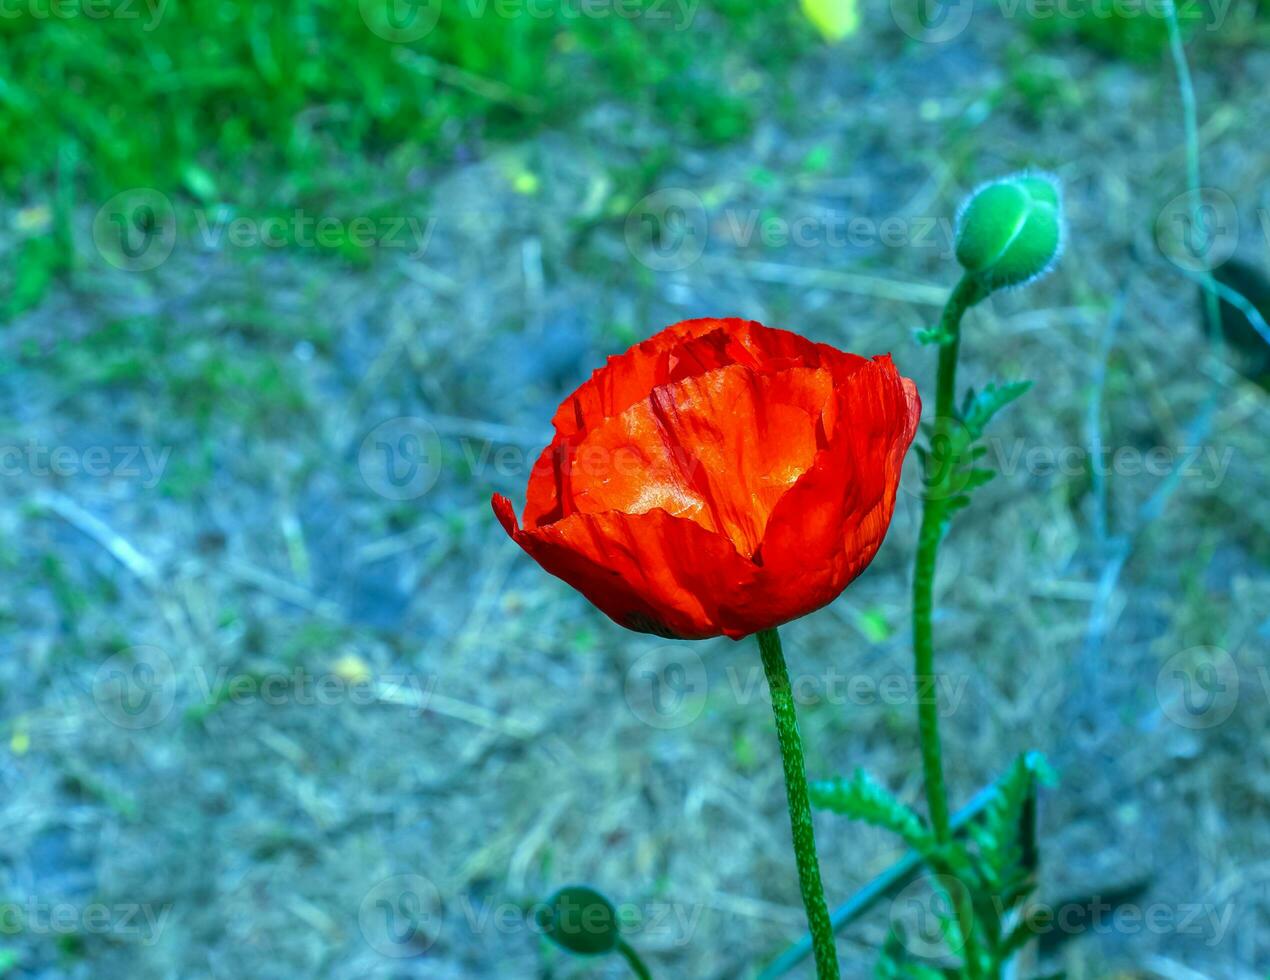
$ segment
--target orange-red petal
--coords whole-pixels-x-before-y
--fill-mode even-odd
[[[901,464],[916,430],[921,408],[913,383],[900,376],[888,356],[868,360],[749,320],[691,320],[673,326],[610,361],[561,405],[554,421],[558,433],[531,473],[523,529],[506,497],[495,497],[494,509],[510,535],[547,570],[574,586],[617,622],[632,629],[691,639],[723,634],[737,638],[799,617],[831,601],[869,564],[880,545],[893,514]]]
[[[497,494],[492,501],[500,522],[517,543],[547,571],[571,585],[618,624],[637,631],[684,639],[694,639],[720,635],[719,610],[724,598],[745,588],[754,575],[754,565],[738,554],[726,537],[706,531],[691,521],[674,518],[660,509],[636,515],[613,512],[598,514],[575,514],[554,524],[536,528],[519,529],[510,500]]]

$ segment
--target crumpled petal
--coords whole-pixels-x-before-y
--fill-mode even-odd
[[[507,498],[495,496],[494,509],[507,532],[545,569],[572,585],[618,623],[632,629],[685,639],[724,635],[736,638],[795,619],[831,601],[869,564],[885,536],[894,508],[900,470],[920,418],[920,401],[913,383],[901,377],[887,355],[870,360],[750,321],[703,319],[676,324],[610,361],[563,403],[553,420],[558,433],[531,472],[522,529]]]
[[[618,624],[637,631],[673,638],[693,639],[719,636],[720,602],[749,585],[756,571],[752,563],[738,554],[726,538],[704,530],[691,521],[674,518],[659,509],[635,516],[616,512],[597,514],[575,514],[549,526],[521,529],[517,524],[512,503],[500,494],[493,499],[494,511],[511,537],[547,571],[571,585]]]
[[[897,373],[888,355],[875,359],[878,369],[839,390],[840,411],[851,423],[839,427],[837,436],[772,511],[757,560],[761,562],[761,575],[736,606],[723,612],[724,632],[737,638],[805,615],[835,599],[871,562],[883,541],[893,514],[903,460],[916,432],[922,407],[914,384]]]

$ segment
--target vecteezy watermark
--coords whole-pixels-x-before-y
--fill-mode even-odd
[[[237,249],[279,249],[292,247],[334,249],[346,243],[358,249],[396,249],[405,251],[409,258],[421,260],[426,254],[437,224],[436,217],[414,215],[358,216],[347,219],[329,215],[315,215],[303,209],[295,209],[288,215],[242,216],[223,208],[211,211],[196,209],[193,214],[200,244],[209,249],[218,249],[225,245]]]
[[[545,933],[545,922],[551,922],[555,928],[569,935],[582,935],[590,931],[610,931],[612,923],[606,914],[602,923],[589,924],[587,916],[596,912],[595,905],[584,905],[560,898],[550,905],[544,902],[533,903],[527,908],[521,903],[486,900],[475,902],[465,894],[456,900],[465,927],[472,935],[529,933],[539,935]],[[685,947],[691,943],[705,907],[698,904],[655,901],[640,903],[614,903],[617,924],[623,934],[654,943],[660,948]]]
[[[64,937],[87,934],[115,937],[149,946],[158,941],[173,908],[171,904],[93,902],[85,904],[47,900],[32,895],[22,901],[0,901],[0,937],[23,933],[40,936]]]
[[[973,924],[972,903],[968,890],[959,880],[949,875],[937,874],[914,880],[897,893],[890,906],[891,928],[909,952],[920,958],[938,958],[947,950],[956,953],[960,951]]]
[[[637,261],[656,272],[682,271],[695,263],[704,253],[709,235],[709,217],[701,198],[692,191],[681,188],[666,188],[647,195],[636,204],[627,215],[624,232],[628,250]]]
[[[175,248],[177,233],[177,218],[171,200],[163,193],[152,188],[134,188],[117,193],[98,209],[92,225],[92,237],[99,254],[110,264],[125,271],[136,272],[152,270],[165,262]]]
[[[436,485],[447,457],[465,466],[469,475],[508,480],[546,476],[560,469],[598,485],[618,476],[627,482],[641,477],[648,484],[689,481],[701,463],[680,446],[668,446],[662,454],[654,456],[622,443],[613,446],[561,444],[546,454],[519,444],[492,439],[465,437],[443,441],[436,427],[423,416],[401,416],[377,424],[363,437],[358,450],[358,469],[365,484],[376,493],[393,500],[413,500],[425,495]]]
[[[1234,0],[996,0],[1003,17],[1014,18],[1022,14],[1035,20],[1109,20],[1126,21],[1149,19],[1163,24],[1168,19],[1170,3],[1175,9],[1179,20],[1187,24],[1202,24],[1210,31],[1220,28]]]
[[[705,708],[709,693],[708,678],[703,660],[687,645],[663,645],[644,653],[627,669],[623,690],[625,702],[636,718],[653,728],[667,730],[683,727],[697,720]]]
[[[418,499],[432,489],[440,475],[443,456],[440,436],[430,422],[418,417],[402,416],[379,423],[364,437],[358,452],[358,468],[364,482],[374,492],[390,500],[401,501]]]
[[[151,32],[163,18],[169,0],[0,0],[0,20],[14,20],[26,17],[38,21],[62,21],[79,19],[99,21],[110,20],[144,20],[142,31]]]
[[[38,478],[64,478],[82,475],[98,479],[137,480],[144,489],[153,489],[161,480],[172,451],[171,447],[156,448],[148,445],[102,445],[80,448],[62,445],[50,446],[29,440],[22,444],[0,444],[0,477],[11,478],[29,474]]]
[[[112,655],[96,671],[92,685],[92,697],[100,713],[110,722],[120,728],[135,731],[151,728],[162,723],[171,713],[176,698],[176,678],[172,660],[162,648],[150,645],[128,647]]]
[[[554,928],[577,936],[594,929],[610,930],[614,922],[605,914],[603,922],[591,923],[587,917],[597,912],[593,905],[574,904],[558,898],[551,904],[502,901],[490,898],[476,900],[466,894],[452,898],[449,908],[436,883],[419,873],[402,873],[378,881],[366,894],[359,906],[358,919],[360,931],[366,943],[379,954],[396,960],[421,956],[445,935],[462,929],[472,936],[530,934],[543,935],[549,921]],[[663,948],[689,946],[696,932],[706,906],[690,903],[651,901],[615,903],[616,923],[624,935],[636,935]]]
[[[435,30],[444,13],[460,14],[469,20],[524,18],[555,21],[604,20],[642,21],[677,31],[687,30],[695,18],[699,0],[358,0],[363,21],[372,32],[387,41],[405,44],[420,40]]]
[[[370,489],[391,500],[412,500],[425,495],[436,485],[446,459],[464,467],[468,475],[497,484],[523,483],[564,473],[598,487],[616,488],[626,486],[690,485],[702,461],[681,446],[670,446],[651,454],[618,441],[604,445],[601,439],[557,444],[544,453],[533,438],[525,444],[495,438],[443,435],[425,418],[405,415],[378,424],[363,437],[358,454],[359,474]],[[964,491],[973,464],[990,468],[1006,478],[1017,477],[1083,479],[1092,474],[1108,477],[1161,479],[1173,476],[1211,492],[1224,482],[1235,454],[1234,446],[1194,445],[1123,446],[1102,445],[1095,450],[1079,444],[1036,444],[1020,437],[971,440],[960,421],[953,422],[965,439],[952,439],[959,457],[942,462],[955,470],[942,489],[951,496]],[[900,483],[907,493],[922,495],[920,480]]]
[[[208,251],[301,248],[376,250],[397,250],[416,260],[426,256],[438,223],[436,216],[403,214],[348,217],[313,213],[300,207],[285,214],[243,215],[227,207],[197,208],[179,214],[170,197],[152,188],[137,188],[118,193],[98,209],[93,222],[92,237],[99,254],[114,267],[131,272],[149,271],[166,262],[180,243]]]
[[[436,28],[442,13],[443,0],[359,0],[359,10],[364,23],[376,36],[393,43],[407,44],[424,38]]]
[[[168,653],[157,646],[134,646],[115,653],[99,667],[92,682],[92,697],[100,713],[113,724],[132,732],[155,727],[168,719],[180,698],[184,710],[255,704],[270,706],[330,707],[340,705],[364,706],[379,703],[405,704],[425,713],[438,684],[435,675],[373,671],[361,658],[343,658],[326,671],[311,671],[299,665],[285,670],[233,670],[223,666],[211,671],[200,664],[179,675]]]
[[[757,247],[770,250],[781,250],[791,248],[823,249],[870,248],[877,247],[934,250],[940,259],[950,259],[955,253],[955,230],[953,221],[947,217],[890,215],[880,219],[851,212],[825,208],[794,217],[769,214],[757,209],[725,209],[719,222],[720,234],[734,246],[745,249]]]
[[[1163,714],[1173,722],[1185,728],[1199,730],[1212,728],[1225,722],[1235,710],[1240,696],[1240,679],[1237,665],[1229,653],[1219,647],[1197,646],[1175,653],[1162,666],[1157,674],[1156,695]]]
[[[970,478],[972,465],[996,471],[1002,477],[1013,478],[1019,475],[1044,479],[1052,478],[1081,479],[1092,474],[1104,477],[1135,478],[1143,476],[1158,479],[1175,476],[1194,483],[1209,492],[1223,484],[1236,450],[1231,446],[1191,445],[1141,447],[1104,445],[1095,450],[1079,444],[1056,445],[1032,443],[1022,438],[990,437],[978,440],[965,439],[961,457],[943,461],[943,465],[953,467],[953,473],[943,484],[943,492],[950,497],[963,492]],[[926,492],[920,481],[906,481],[900,485],[908,493],[919,497]],[[954,421],[953,427],[963,428],[961,421]]]
[[[1226,192],[1216,188],[1206,187],[1176,195],[1162,208],[1155,225],[1156,242],[1162,254],[1181,269],[1190,272],[1201,272],[1217,268],[1233,255],[1239,240],[1239,215],[1234,201]]]
[[[942,674],[922,679],[903,673],[886,674],[879,677],[860,673],[850,674],[831,667],[822,673],[799,673],[791,676],[792,696],[797,704],[808,707],[822,705],[862,707],[883,706],[903,706],[921,703],[935,703],[943,715],[953,715],[963,702],[969,678],[965,675]],[[730,664],[725,672],[730,693],[737,703],[744,705],[760,700],[770,703],[771,695],[763,670],[758,665],[742,669]]]
[[[199,704],[242,704],[257,703],[269,706],[293,705],[326,707],[344,704],[364,706],[380,702],[398,703],[408,691],[410,702],[424,712],[437,685],[436,676],[397,673],[375,674],[367,671],[354,674],[338,670],[316,673],[297,667],[284,671],[232,673],[224,666],[212,674],[200,667],[193,671]]]
[[[1234,902],[1216,903],[1192,902],[1113,903],[1096,896],[1079,901],[1051,904],[1037,901],[1027,903],[1029,930],[1033,935],[1040,936],[1056,933],[1071,935],[1087,934],[1102,935],[1174,935],[1200,941],[1210,947],[1220,944],[1227,933],[1237,910]],[[993,901],[997,914],[1003,916],[1009,911],[999,897],[994,896]]]
[[[1219,31],[1234,0],[996,0],[999,16],[1009,19],[1024,17],[1037,21],[1059,20],[1128,21],[1150,18],[1163,24],[1168,15],[1168,4],[1174,3],[1179,21],[1189,24],[1202,24],[1207,31]],[[909,36],[924,43],[940,43],[952,40],[964,32],[974,16],[974,0],[889,0],[894,22]]]
[[[379,881],[368,891],[359,906],[358,919],[359,928],[366,943],[379,954],[394,959],[412,958],[422,955],[437,941],[444,923],[444,905],[439,889],[430,879],[418,874],[407,873],[392,876]]]
[[[1175,474],[1184,479],[1198,481],[1205,491],[1215,489],[1223,482],[1234,455],[1234,448],[1201,445],[1140,447],[1132,446],[1103,446],[1097,453],[1084,446],[1074,445],[1062,446],[1030,445],[1021,439],[1007,440],[991,438],[984,441],[994,466],[1002,475],[1009,477],[1021,471],[1031,476],[1053,476],[1076,477],[1092,472],[1102,476],[1163,478]]]
[[[1228,933],[1238,911],[1236,902],[1155,902],[1144,904],[1105,901],[1101,896],[1056,904],[1029,900],[1025,909],[1030,935],[1039,936],[1058,934],[1073,935],[1174,935],[1200,941],[1211,948],[1220,944]],[[891,905],[891,926],[910,953],[923,958],[939,958],[947,950],[957,954],[975,918],[969,892],[959,880],[947,875],[935,875],[913,881],[897,894]],[[1006,921],[1012,911],[999,895],[991,898],[996,917]]]
[[[909,36],[924,43],[940,43],[951,40],[961,34],[970,23],[974,12],[974,0],[890,0],[891,13],[896,25]]]
[[[641,199],[628,213],[624,229],[627,248],[637,261],[656,272],[683,271],[701,258],[711,240],[735,249],[777,251],[792,249],[866,249],[879,247],[931,249],[941,258],[950,258],[954,253],[955,231],[953,222],[945,216],[892,214],[880,218],[832,208],[810,209],[802,213],[774,214],[759,208],[728,207],[711,216],[700,196],[686,188],[664,188]]]

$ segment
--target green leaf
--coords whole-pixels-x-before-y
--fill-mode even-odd
[[[1018,756],[996,786],[996,792],[980,819],[968,828],[967,835],[979,853],[974,869],[980,885],[975,890],[976,916],[996,945],[1009,942],[1011,937],[1000,938],[1004,913],[1021,905],[1034,888],[1035,845],[1030,836],[1035,790],[1038,784],[1051,784],[1055,777],[1044,757],[1037,752]]]
[[[920,345],[943,345],[953,340],[953,335],[938,325],[930,328],[922,328],[915,331],[915,338]]]
[[[901,928],[898,924],[889,931],[876,963],[874,971],[874,980],[946,980],[957,975],[955,971],[938,969],[926,963],[910,958],[905,946]]]
[[[998,385],[990,383],[977,395],[972,388],[967,393],[962,410],[962,419],[972,439],[981,437],[992,417],[1001,409],[1024,394],[1033,384],[1029,380],[1008,382]]]
[[[895,832],[919,853],[927,854],[934,848],[934,838],[919,815],[899,800],[862,769],[858,769],[850,779],[834,779],[811,782],[809,789],[811,802],[815,806]]]
[[[1028,942],[1041,934],[1034,916],[1025,915],[1001,942],[998,948],[999,958],[1004,962],[1009,960],[1026,946]]]

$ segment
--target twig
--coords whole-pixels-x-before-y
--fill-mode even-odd
[[[155,563],[141,553],[126,539],[101,520],[64,495],[51,492],[36,494],[31,503],[38,509],[55,514],[99,544],[147,587],[154,590],[161,580]]]

